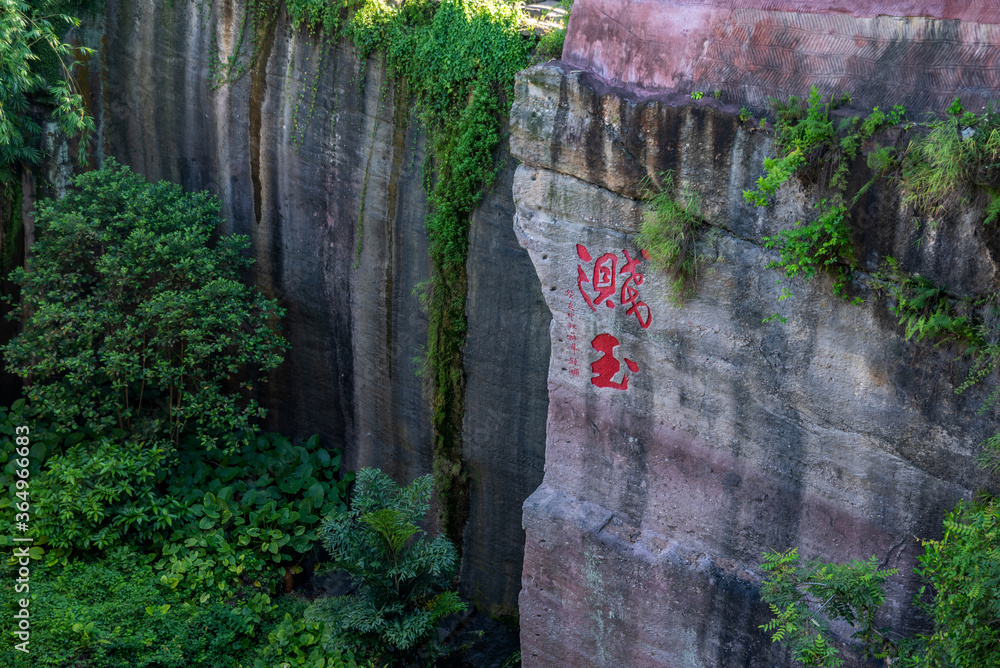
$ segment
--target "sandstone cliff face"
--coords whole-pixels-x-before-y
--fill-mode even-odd
[[[224,61],[242,41],[244,3],[129,0],[107,0],[104,24],[89,37],[100,49],[86,76],[99,125],[101,155],[113,156],[151,179],[168,179],[191,189],[209,189],[220,198],[226,231],[250,236],[253,280],[288,311],[283,326],[292,348],[261,394],[270,427],[299,438],[318,432],[327,446],[344,448],[346,468],[377,466],[403,482],[431,471],[430,391],[417,373],[427,336],[427,317],[415,292],[430,275],[424,227],[426,199],[421,183],[425,141],[411,104],[376,57],[361,61],[353,47],[292,30],[283,9],[258,43],[256,63],[241,78],[213,89],[209,83],[222,68],[210,65],[214,56]],[[471,475],[471,507],[464,540],[463,593],[497,613],[516,609],[523,541],[520,504],[540,482],[547,401],[545,387],[549,318],[530,262],[511,232],[513,164],[507,167],[472,219],[469,268],[469,327],[465,358],[467,389],[463,463]],[[249,63],[249,32],[244,38],[240,63]]]
[[[775,666],[789,663],[756,627],[770,618],[757,593],[761,553],[798,546],[804,556],[843,560],[878,555],[883,564],[908,573],[920,548],[914,536],[938,536],[942,515],[984,480],[972,461],[977,445],[997,428],[994,419],[976,415],[982,396],[953,394],[967,369],[954,361],[955,351],[905,342],[885,299],[859,285],[865,305],[856,307],[832,295],[829,279],[789,280],[764,267],[777,255],[762,248],[761,238],[807,217],[817,194],[793,180],[770,208],[755,209],[744,202],[741,190],[752,188],[772,147],[769,135],[742,128],[737,116],[711,101],[614,88],[574,66],[555,63],[521,72],[512,117],[512,152],[523,161],[514,178],[515,228],[537,271],[552,318],[548,425],[543,483],[523,506],[527,540],[520,606],[524,666]],[[996,289],[996,249],[974,228],[975,212],[963,212],[946,221],[917,248],[917,231],[891,191],[871,194],[852,221],[852,240],[867,269],[874,270],[879,256],[897,255],[907,267],[961,294]],[[697,191],[710,226],[698,246],[704,259],[693,298],[681,307],[672,304],[666,278],[651,269],[634,242],[642,220],[641,179],[672,168],[680,184]],[[908,574],[891,584],[890,617],[904,631],[921,624],[907,607],[918,583]],[[787,324],[761,322],[777,311],[788,318]],[[778,304],[782,287],[791,288],[794,297]]]

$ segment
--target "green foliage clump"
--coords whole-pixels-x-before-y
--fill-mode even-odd
[[[342,26],[342,21],[345,11],[349,8],[358,6],[361,2],[346,0],[287,0],[286,5],[292,20],[292,27],[297,30],[303,25],[312,31],[330,34]]]
[[[195,441],[166,459],[161,451],[135,442],[106,439],[97,443],[79,432],[63,440],[52,432],[32,431],[30,500],[33,511],[28,535],[33,535],[32,559],[43,559],[46,567],[74,567],[88,552],[113,550],[125,544],[145,555],[148,573],[165,592],[161,597],[168,603],[180,602],[208,608],[225,603],[227,623],[250,637],[282,607],[275,595],[310,558],[318,543],[321,517],[346,508],[346,489],[354,474],[339,475],[340,452],[322,449],[316,436],[296,446],[277,433],[257,437],[234,452],[215,448],[203,449]],[[14,532],[12,506],[17,501],[13,434],[16,426],[25,425],[21,400],[8,411],[0,411],[0,452],[6,461],[0,484],[7,492],[0,500],[0,526],[7,546]],[[45,458],[45,452],[63,447],[66,453]]]
[[[883,587],[886,579],[896,574],[897,570],[879,570],[877,558],[873,557],[866,561],[855,560],[847,564],[832,564],[817,560],[802,563],[795,548],[782,553],[776,552],[766,553],[761,568],[769,575],[760,592],[776,618],[760,627],[770,633],[773,642],[784,642],[789,645],[793,658],[809,668],[835,668],[843,663],[838,651],[831,643],[828,624],[830,619],[843,620],[856,628],[852,637],[861,640],[876,658],[885,658],[884,646],[886,630],[875,627],[875,616],[885,599]]]
[[[268,645],[262,649],[260,658],[255,660],[254,668],[376,668],[372,661],[358,663],[353,651],[336,647],[328,652],[324,647],[324,639],[328,637],[327,625],[321,621],[309,621],[301,617],[295,618],[290,614],[286,614],[284,618],[268,635]]]
[[[831,143],[834,137],[833,123],[829,118],[830,102],[824,102],[818,90],[814,85],[807,102],[792,96],[787,104],[772,100],[778,120],[775,140],[781,155],[777,158],[768,158],[764,160],[765,175],[758,180],[758,188],[754,191],[743,191],[744,199],[756,206],[766,206],[769,195],[773,195],[815,152]]]
[[[337,512],[323,522],[323,538],[335,569],[345,571],[357,588],[352,595],[318,600],[306,613],[306,620],[325,622],[328,634],[324,645],[330,650],[344,646],[361,649],[365,656],[393,664],[420,656],[432,661],[437,650],[433,643],[436,626],[443,617],[466,608],[452,588],[452,580],[457,572],[459,561],[455,546],[443,535],[429,541],[419,535],[424,533],[418,526],[427,512],[433,483],[430,475],[421,477],[406,487],[401,487],[379,470],[367,468],[359,470],[350,510]]]
[[[987,201],[984,224],[992,223],[1000,217],[1000,118],[991,106],[984,114],[978,114],[965,111],[957,98],[949,111],[949,117],[928,123],[926,135],[914,138],[902,163],[902,188],[904,202],[911,205],[935,218],[956,207],[979,201]]]
[[[277,433],[257,437],[235,453],[194,448],[181,453],[180,462],[165,495],[185,509],[180,523],[175,523],[171,534],[153,534],[152,545],[164,556],[157,564],[165,584],[229,598],[238,595],[245,581],[277,576],[280,569],[288,573],[300,572],[300,563],[318,544],[321,518],[346,508],[347,486],[355,478],[353,473],[340,474],[341,452],[324,450],[315,436],[297,445]]]
[[[884,266],[876,276],[876,286],[886,290],[895,303],[891,308],[899,318],[899,324],[904,326],[904,336],[908,339],[915,337],[918,342],[926,338],[934,340],[939,344],[951,340],[961,341],[977,346],[983,342],[969,315],[955,315],[953,306],[944,289],[924,277],[911,275],[901,270],[895,258],[887,257]]]
[[[81,96],[73,91],[71,69],[74,57],[74,48],[61,40],[52,21],[77,26],[80,20],[59,12],[64,8],[50,2],[25,2],[21,0],[0,0],[0,182],[9,181],[17,163],[36,163],[42,155],[34,143],[41,133],[41,126],[29,115],[32,98],[38,97],[51,104],[53,121],[68,135],[82,135],[81,148],[95,127],[92,119],[87,113]],[[39,66],[43,64],[39,53],[47,55],[49,51],[59,62],[59,76],[46,78]],[[92,50],[80,48],[81,54],[89,54]],[[78,153],[81,161],[85,159],[85,150]]]
[[[801,276],[806,279],[812,278],[818,270],[826,270],[834,276],[834,293],[840,295],[845,293],[849,276],[848,268],[853,268],[855,264],[847,219],[848,207],[832,204],[823,199],[817,206],[821,213],[818,218],[805,224],[800,221],[796,228],[780,231],[777,235],[763,238],[765,248],[779,250],[780,258],[768,264],[768,268],[777,268],[787,277]]]
[[[1000,507],[994,499],[975,503],[962,503],[943,520],[944,536],[940,541],[924,541],[924,553],[915,572],[928,581],[934,592],[933,602],[925,607],[934,624],[934,633],[921,639],[926,646],[926,657],[910,661],[910,665],[932,668],[943,666],[959,668],[994,668],[1000,665]]]
[[[286,344],[276,330],[281,308],[238,280],[237,271],[251,262],[241,254],[249,244],[245,237],[214,238],[219,205],[208,193],[184,194],[179,187],[163,182],[151,186],[132,171],[112,165],[77,177],[64,199],[38,203],[35,222],[39,233],[28,269],[17,268],[11,277],[21,288],[22,300],[9,317],[24,320],[23,332],[3,348],[8,368],[25,379],[31,417],[67,434],[86,428],[97,437],[112,435],[112,429],[123,430],[142,442],[177,444],[194,433],[205,443],[251,430],[251,419],[264,412],[243,394],[280,362]]]
[[[32,563],[29,591],[15,591],[17,565],[0,565],[3,583],[0,613],[9,621],[20,608],[18,600],[29,598],[30,628],[29,656],[13,647],[20,641],[11,633],[0,634],[0,665],[11,666],[101,668],[132,668],[141,666],[161,668],[250,668],[261,651],[261,638],[285,613],[301,614],[303,604],[286,597],[262,623],[248,630],[238,609],[220,602],[208,601],[194,604],[179,593],[163,588],[148,556],[125,547],[116,547],[94,562],[75,561],[57,568]]]
[[[80,431],[65,439],[65,451],[46,458],[32,482],[36,544],[46,546],[48,563],[67,563],[70,557],[83,551],[132,544],[161,556],[153,563],[167,586],[232,598],[249,579],[279,579],[279,569],[300,570],[299,564],[316,546],[321,518],[346,506],[347,488],[354,474],[340,474],[340,450],[326,451],[315,436],[296,446],[280,434],[259,435],[234,451],[203,447],[191,440],[175,453],[137,441],[87,438]],[[13,457],[0,478],[0,482],[12,492],[0,502],[0,508],[8,507],[13,498]],[[56,439],[35,433],[33,458],[40,461]],[[15,423],[23,423],[16,411],[0,421],[0,433],[12,432]],[[13,438],[0,434],[0,451],[13,452]]]
[[[689,189],[681,189],[678,197],[673,181],[673,172],[669,171],[661,175],[661,183],[655,193],[650,190],[646,195],[653,209],[646,212],[640,233],[636,241],[639,247],[648,251],[652,266],[671,275],[673,299],[678,303],[689,293],[698,269],[698,258],[695,250],[696,232],[704,222],[699,211],[699,199],[697,194]]]
[[[809,169],[827,175],[825,186],[831,195],[816,206],[820,213],[816,219],[764,239],[766,248],[779,250],[780,258],[767,266],[781,270],[786,277],[801,276],[808,279],[821,269],[834,276],[834,293],[846,298],[849,279],[856,267],[848,222],[851,208],[875,179],[862,186],[848,201],[848,173],[860,152],[871,145],[873,136],[880,131],[901,122],[906,111],[898,105],[886,114],[876,106],[868,116],[846,118],[835,128],[830,112],[833,107],[850,100],[847,96],[838,100],[825,100],[814,85],[807,101],[792,96],[787,104],[772,99],[776,115],[776,143],[780,153],[778,157],[764,159],[765,175],[758,180],[757,189],[744,191],[744,200],[756,206],[766,206],[771,196],[794,175]],[[870,151],[885,159],[887,163],[878,174],[889,168],[888,149],[872,145]],[[785,319],[777,314],[764,321]],[[779,301],[791,294],[785,289]]]
[[[764,555],[763,569],[769,574],[761,592],[776,617],[761,628],[771,633],[772,641],[787,643],[794,658],[808,668],[833,668],[844,663],[837,649],[832,645],[828,622],[841,619],[854,627],[853,637],[861,642],[866,653],[891,665],[909,668],[996,668],[1000,663],[1000,531],[1000,509],[992,499],[972,504],[963,502],[945,518],[943,539],[922,541],[925,550],[915,571],[932,586],[933,600],[926,601],[922,587],[914,602],[928,614],[934,625],[932,633],[906,637],[876,626],[876,617],[885,600],[884,583],[896,570],[879,570],[877,558],[837,565],[817,560],[801,564],[796,550]]]

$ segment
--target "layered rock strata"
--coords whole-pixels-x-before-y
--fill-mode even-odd
[[[1000,87],[1000,9],[994,3],[916,2],[905,0],[579,0],[574,4],[562,60],[634,91],[675,91],[686,95],[699,90],[709,96],[720,90],[722,99],[736,107],[766,108],[769,98],[804,94],[815,84],[826,95],[851,94],[853,107],[864,111],[903,103],[911,112],[944,111],[958,95],[970,109],[979,109]]]

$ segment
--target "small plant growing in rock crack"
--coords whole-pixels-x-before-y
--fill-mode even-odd
[[[698,270],[699,260],[695,247],[697,230],[705,223],[699,211],[700,201],[697,193],[688,188],[675,188],[673,170],[661,174],[660,185],[647,178],[647,199],[652,207],[646,214],[636,243],[648,253],[653,266],[671,276],[672,300],[678,304],[691,293]]]
[[[957,98],[950,108],[948,117],[927,123],[928,134],[913,139],[902,162],[902,189],[904,202],[929,215],[936,220],[955,207],[971,204],[985,205],[984,225],[994,223],[1000,216],[1000,116],[991,103],[983,114],[967,112]]]
[[[701,100],[704,96],[704,92],[700,91],[696,91],[691,94],[691,98],[695,100]]]
[[[780,258],[767,266],[778,269],[787,277],[812,278],[820,268],[834,277],[834,294],[846,298],[849,280],[856,267],[848,222],[851,208],[877,178],[893,168],[899,162],[890,150],[872,144],[871,139],[877,133],[902,121],[905,111],[900,105],[887,113],[876,107],[868,116],[843,119],[836,127],[830,116],[831,109],[850,100],[847,96],[834,100],[825,100],[814,85],[807,101],[792,96],[786,104],[772,99],[776,117],[776,140],[779,156],[764,160],[765,175],[758,180],[756,189],[743,191],[746,201],[756,206],[766,206],[771,196],[794,175],[811,169],[814,178],[824,174],[826,179],[820,179],[830,196],[818,203],[819,216],[808,222],[798,221],[795,228],[764,238],[766,248],[780,251]],[[859,153],[867,148],[876,156],[868,164],[880,166],[875,177],[862,186],[848,199],[848,172]],[[764,321],[785,320],[776,314]],[[779,301],[791,296],[786,287]]]
[[[936,341],[938,345],[954,340],[977,346],[982,343],[982,338],[968,315],[956,315],[951,302],[956,300],[949,299],[944,289],[924,277],[911,275],[901,270],[896,259],[889,256],[878,273],[874,276],[876,288],[886,291],[896,305],[890,307],[899,318],[898,324],[903,325],[905,338],[909,339],[915,337],[918,342],[926,338]],[[970,310],[966,302],[959,307]]]
[[[926,339],[934,341],[936,345],[952,342],[960,345],[960,356],[970,358],[972,366],[967,376],[955,392],[961,394],[988,379],[1000,366],[1000,311],[997,293],[992,293],[984,296],[959,298],[948,294],[944,288],[924,277],[911,275],[901,269],[894,258],[889,257],[874,276],[872,285],[876,290],[886,293],[894,303],[889,306],[904,327],[904,337],[918,341]],[[1000,470],[1000,432],[986,439],[976,460],[983,469],[993,472]],[[994,408],[1000,398],[1000,385],[994,383],[978,411],[982,415]]]

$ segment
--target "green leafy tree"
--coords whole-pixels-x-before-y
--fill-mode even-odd
[[[9,180],[17,163],[36,163],[41,154],[31,141],[42,132],[39,124],[28,115],[32,95],[41,95],[53,106],[52,119],[69,135],[81,134],[85,140],[94,129],[93,120],[87,113],[81,96],[73,91],[71,68],[74,56],[72,47],[60,39],[53,22],[77,26],[80,20],[57,12],[59,8],[52,2],[24,2],[20,0],[0,0],[0,182]],[[47,48],[58,61],[60,75],[51,80],[43,75],[39,53],[42,48]],[[84,53],[90,53],[90,49],[79,49]],[[81,160],[86,155],[80,151]]]
[[[111,436],[115,428],[141,440],[178,444],[187,435],[196,434],[204,444],[225,441],[252,432],[251,419],[264,413],[246,393],[281,361],[286,343],[276,330],[281,308],[238,280],[237,271],[250,263],[241,253],[249,245],[245,237],[232,236],[213,239],[218,219],[218,202],[207,193],[185,194],[180,187],[163,182],[152,185],[128,169],[112,165],[74,178],[71,191],[62,200],[39,202],[36,213],[37,241],[28,270],[17,268],[11,276],[21,287],[22,302],[10,316],[24,321],[23,332],[3,348],[8,367],[25,379],[31,418],[52,423],[54,430],[67,433],[86,429],[95,437]]]
[[[884,584],[896,571],[878,569],[877,557],[845,564],[832,564],[817,560],[801,563],[796,550],[766,554],[762,568],[769,574],[761,592],[776,618],[761,627],[771,634],[772,641],[787,643],[795,659],[809,668],[834,668],[844,663],[829,633],[829,621],[845,621],[856,629],[852,637],[859,640],[868,654],[886,660],[889,665],[911,668],[997,668],[1000,664],[1000,508],[994,500],[960,504],[944,519],[944,538],[923,541],[924,554],[919,557],[920,566],[914,570],[932,586],[933,597],[928,603],[921,588],[914,602],[933,622],[933,632],[906,638],[875,624],[876,616],[885,599]]]
[[[846,620],[857,630],[852,636],[866,643],[877,657],[884,657],[885,630],[875,627],[875,615],[885,598],[883,586],[885,580],[895,574],[896,570],[879,570],[876,556],[864,561],[853,561],[847,564],[832,564],[817,560],[802,563],[795,548],[782,553],[774,552],[764,555],[763,569],[770,576],[762,588],[762,595],[776,618],[761,627],[771,634],[773,642],[788,642],[794,659],[811,668],[835,668],[843,663],[836,648],[830,643],[828,619]]]
[[[939,541],[924,541],[924,553],[915,572],[923,576],[934,589],[934,601],[925,608],[934,623],[934,633],[921,638],[926,645],[926,655],[918,660],[911,660],[909,665],[924,667],[995,668],[1000,665],[1000,505],[995,500],[984,503],[962,503],[944,519],[944,537]]]
[[[324,542],[333,559],[333,568],[348,573],[357,589],[353,594],[319,601],[307,612],[307,620],[326,622],[328,634],[325,644],[329,651],[342,646],[360,648],[371,658],[394,663],[417,656],[421,652],[432,657],[435,651],[430,642],[439,621],[448,614],[465,609],[465,605],[450,587],[458,568],[459,558],[454,545],[442,535],[432,540],[419,536],[424,533],[418,526],[428,510],[433,481],[429,475],[418,478],[407,487],[401,487],[378,469],[366,468],[358,472],[350,509],[333,514],[323,524]]]

